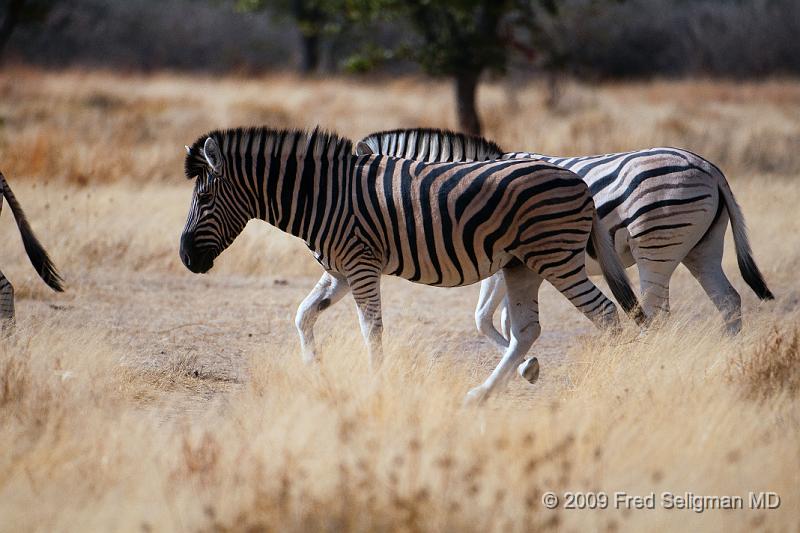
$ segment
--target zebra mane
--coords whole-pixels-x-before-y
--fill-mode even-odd
[[[411,129],[397,129],[378,132],[370,134],[362,140],[377,154],[382,154],[403,157],[401,153],[388,153],[390,144],[401,147],[400,143],[391,143],[405,137],[406,143],[410,135],[416,135],[417,152],[424,145],[428,145],[432,139],[438,140],[440,144],[444,142],[463,147],[463,154],[477,160],[494,159],[499,158],[504,152],[500,146],[494,142],[480,136],[466,134],[449,130],[430,128],[415,128]]]
[[[321,158],[330,148],[339,153],[348,154],[352,152],[352,141],[333,132],[323,130],[318,127],[310,131],[297,129],[275,129],[264,126],[260,127],[244,127],[221,130],[214,130],[197,138],[192,145],[188,147],[188,152],[185,158],[184,168],[187,179],[193,179],[201,175],[209,168],[202,149],[207,139],[211,137],[216,141],[225,156],[232,142],[236,141],[239,146],[246,146],[250,139],[254,138],[265,146],[273,147],[272,151],[267,155],[283,159],[293,156],[304,156],[312,150],[314,157]],[[274,151],[274,146],[281,146],[279,154]]]

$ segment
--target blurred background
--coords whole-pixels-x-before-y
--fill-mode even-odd
[[[476,86],[481,78],[544,78],[548,84],[548,105],[555,105],[561,91],[560,78],[571,76],[587,80],[705,77],[740,80],[800,74],[800,2],[793,0],[421,0],[2,0],[0,11],[0,55],[7,65],[33,65],[45,68],[103,68],[130,72],[179,71],[198,73],[252,75],[274,72],[299,72],[306,75],[352,74],[367,77],[420,73],[450,80],[455,89],[459,128],[476,133],[482,130],[475,103]]]

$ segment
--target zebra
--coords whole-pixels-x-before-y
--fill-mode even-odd
[[[576,157],[557,157],[527,152],[504,153],[497,144],[477,136],[432,129],[410,129],[373,133],[357,144],[357,155],[377,154],[396,155],[428,162],[532,159],[545,161],[577,173],[588,184],[601,220],[609,227],[615,247],[627,268],[636,263],[639,272],[643,309],[648,317],[669,313],[669,281],[678,264],[683,263],[697,280],[723,317],[728,333],[735,334],[741,330],[741,298],[730,283],[721,266],[727,222],[730,217],[739,268],[744,279],[762,301],[774,298],[756,264],[750,247],[743,214],[723,173],[716,165],[687,150],[668,147],[658,147],[628,152]],[[494,339],[499,335],[492,322],[494,311],[503,301],[504,291],[501,272],[483,282],[475,317],[478,330]],[[586,262],[590,274],[598,274],[597,265],[590,260]]]
[[[63,280],[43,247],[35,235],[20,204],[11,189],[4,175],[0,171],[0,212],[2,211],[3,197],[7,200],[16,221],[27,254],[36,271],[44,282],[56,292],[63,292]],[[13,326],[15,317],[14,294],[13,286],[0,271],[0,324],[4,333],[8,333]]]
[[[312,328],[319,314],[352,290],[358,313],[361,331],[367,345],[371,369],[380,367],[382,326],[380,279],[385,273],[430,286],[450,287],[472,284],[502,270],[508,288],[510,333],[501,362],[484,383],[468,392],[467,402],[481,402],[510,377],[515,368],[530,381],[535,381],[539,368],[537,359],[522,360],[540,332],[536,294],[543,279],[548,280],[600,327],[616,327],[619,321],[615,306],[586,277],[584,250],[590,238],[612,292],[626,311],[634,314],[639,305],[606,231],[601,230],[587,186],[576,174],[547,163],[526,160],[431,164],[383,156],[355,156],[352,141],[326,131],[278,130],[263,127],[216,130],[201,136],[190,146],[186,146],[185,175],[195,181],[191,203],[180,241],[180,259],[194,273],[209,272],[216,257],[228,247],[251,219],[261,219],[304,241],[326,272],[301,305],[295,321],[306,362],[317,361]]]

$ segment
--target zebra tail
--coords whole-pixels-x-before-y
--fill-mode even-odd
[[[731,223],[738,265],[743,278],[761,300],[773,300],[774,296],[767,286],[763,277],[754,260],[748,237],[747,230],[743,214],[724,175],[718,168],[714,167],[718,174],[720,195],[726,207]]]
[[[647,323],[647,316],[643,311],[628,278],[623,265],[613,245],[610,235],[601,222],[595,211],[593,215],[593,223],[591,233],[591,243],[597,255],[598,262],[604,277],[616,299],[625,311],[639,325],[644,327]]]
[[[63,292],[63,280],[43,247],[35,235],[27,220],[25,213],[10,188],[3,174],[0,171],[0,194],[5,197],[16,221],[27,254],[36,271],[45,283],[57,292]]]

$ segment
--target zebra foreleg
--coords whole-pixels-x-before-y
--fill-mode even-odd
[[[479,298],[475,312],[475,320],[478,331],[488,337],[502,350],[507,349],[509,344],[507,339],[509,335],[506,333],[505,337],[498,332],[493,323],[493,315],[500,304],[503,303],[506,293],[505,283],[501,271],[491,277],[482,281],[481,285]]]
[[[313,329],[317,319],[322,312],[340,300],[348,292],[349,287],[343,276],[325,272],[313,289],[300,305],[296,315],[295,324],[300,337],[303,358],[306,363],[313,363],[318,361]]]
[[[380,290],[380,270],[366,272],[362,270],[347,277],[357,306],[361,331],[368,348],[371,369],[375,371],[380,367],[383,359],[382,346],[382,320]]]
[[[4,335],[13,331],[15,314],[14,303],[14,293],[13,286],[0,271],[0,334]]]
[[[471,390],[467,395],[465,402],[469,404],[482,403],[498,388],[504,386],[541,332],[538,309],[538,292],[542,279],[536,273],[524,266],[504,267],[503,272],[508,293],[509,311],[511,325],[509,344],[499,364],[483,384]],[[534,372],[538,375],[538,361],[534,359],[524,365],[525,377],[532,376]]]

